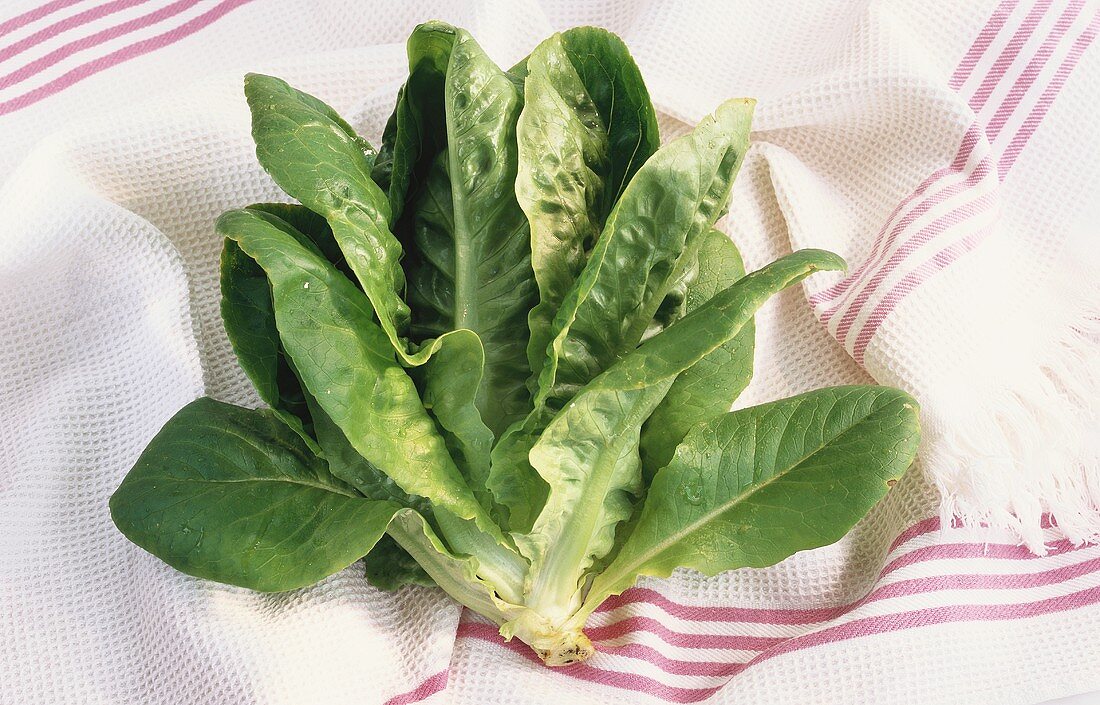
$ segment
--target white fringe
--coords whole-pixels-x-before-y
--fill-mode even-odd
[[[1076,545],[1100,542],[1100,274],[1082,261],[1058,274],[1034,344],[1031,363],[979,399],[957,398],[947,405],[954,412],[925,419],[925,464],[943,495],[941,518],[943,526],[982,524],[1011,531],[1034,553],[1046,554],[1043,527],[1047,514],[1054,519],[1055,533]],[[1009,312],[1003,324],[1014,324]]]

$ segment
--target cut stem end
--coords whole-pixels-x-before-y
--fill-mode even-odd
[[[565,631],[534,640],[538,643],[530,643],[531,648],[539,655],[545,665],[553,667],[564,666],[585,661],[595,653],[595,649],[588,637],[580,630]]]
[[[595,653],[595,648],[582,629],[556,626],[544,617],[528,609],[516,618],[506,623],[501,627],[500,632],[507,640],[515,636],[530,646],[547,666],[557,667],[585,661]]]

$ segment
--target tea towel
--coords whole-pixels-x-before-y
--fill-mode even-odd
[[[0,539],[0,704],[135,704],[680,703],[1030,703],[1100,688],[1100,352],[1100,172],[1100,58],[1097,2],[1038,0],[828,0],[812,3],[533,0],[384,2],[380,0],[8,0],[0,4]],[[148,440],[179,407],[202,393],[243,405],[259,403],[232,355],[218,316],[216,216],[224,209],[280,195],[255,162],[240,79],[247,70],[275,74],[327,100],[375,142],[406,71],[403,40],[417,23],[434,17],[464,26],[506,67],[556,29],[595,23],[621,34],[638,61],[659,109],[665,139],[679,135],[728,96],[759,98],[753,140],[724,225],[752,268],[806,245],[836,250],[851,263],[847,274],[820,275],[771,302],[757,317],[757,374],[739,407],[832,384],[877,382],[904,387],[921,401],[925,438],[916,467],[845,540],[762,570],[742,570],[707,579],[684,570],[666,581],[648,580],[602,607],[589,624],[600,653],[587,663],[551,671],[434,589],[374,590],[356,565],[311,588],[269,596],[182,576],[127,542],[111,525],[105,502]]]

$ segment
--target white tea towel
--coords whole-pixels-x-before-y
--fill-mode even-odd
[[[527,0],[519,2],[215,0],[10,0],[0,5],[0,573],[0,704],[46,704],[559,703],[1027,703],[1100,688],[1100,546],[1100,423],[1099,134],[1091,126],[1100,107],[1100,7],[1080,0],[725,2]],[[739,177],[726,226],[752,268],[800,246],[831,248],[848,258],[850,271],[781,295],[758,316],[757,376],[739,406],[833,384],[879,382],[904,387],[921,401],[925,440],[918,465],[844,541],[763,570],[743,570],[707,579],[685,571],[666,581],[649,580],[605,605],[590,622],[599,653],[588,663],[551,671],[434,589],[408,588],[392,595],[372,589],[355,566],[309,589],[267,596],[182,576],[126,541],[109,522],[106,500],[153,434],[181,406],[202,393],[237,403],[258,403],[229,348],[218,314],[216,215],[228,208],[279,196],[255,161],[240,81],[246,70],[276,74],[329,102],[375,142],[406,72],[403,41],[418,21],[441,18],[468,28],[502,65],[510,65],[556,28],[598,23],[622,35],[636,57],[660,111],[665,138],[681,133],[727,96],[758,97],[753,146]]]

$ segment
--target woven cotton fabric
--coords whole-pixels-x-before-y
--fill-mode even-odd
[[[1100,298],[1097,248],[1100,135],[1091,127],[1100,99],[1099,9],[1092,2],[837,2],[801,3],[527,0],[516,2],[65,1],[0,5],[0,511],[0,704],[33,704],[560,703],[1027,703],[1100,688],[1100,560],[1097,500],[1100,495]],[[106,501],[150,438],[177,409],[203,393],[238,404],[259,404],[229,347],[218,313],[216,216],[228,208],[281,197],[255,160],[240,80],[247,70],[275,74],[329,102],[375,143],[406,72],[403,41],[415,24],[433,17],[466,27],[502,66],[510,66],[553,30],[594,23],[618,32],[632,49],[658,107],[665,139],[681,134],[726,97],[753,96],[760,100],[749,151],[724,225],[752,269],[801,246],[833,249],[849,260],[849,273],[819,276],[771,301],[757,317],[756,377],[737,405],[746,406],[828,385],[878,382],[903,387],[921,402],[925,439],[917,465],[875,510],[837,545],[797,555],[774,568],[644,581],[594,614],[588,630],[600,652],[586,664],[550,671],[436,590],[415,587],[388,594],[368,586],[358,564],[308,589],[268,596],[183,576],[126,541],[110,523]]]

